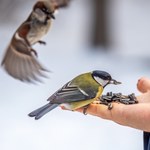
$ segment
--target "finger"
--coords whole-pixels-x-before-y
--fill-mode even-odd
[[[144,93],[150,90],[150,79],[146,77],[143,77],[139,79],[137,85],[138,90],[143,93]]]

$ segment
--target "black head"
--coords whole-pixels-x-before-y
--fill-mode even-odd
[[[112,78],[110,74],[104,71],[101,71],[97,70],[92,72],[92,76],[94,79],[95,80],[101,85],[104,87],[109,84],[121,84],[121,82],[119,82],[113,79]]]
[[[94,77],[98,77],[104,80],[111,80],[112,78],[110,74],[104,71],[95,70],[97,71],[93,71],[92,74]]]
[[[43,12],[49,17],[53,19],[55,19],[54,12],[55,12],[55,8],[53,4],[51,2],[47,1],[39,1],[34,5],[33,10],[36,11],[34,10],[39,9]]]

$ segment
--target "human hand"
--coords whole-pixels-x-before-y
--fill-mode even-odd
[[[146,103],[150,102],[150,79],[146,78],[147,77],[143,77],[139,79],[137,83],[137,88],[140,92],[144,93],[138,96],[137,97],[138,102],[141,103]],[[104,119],[108,119],[112,118],[112,115],[110,110],[108,110],[108,106],[101,104],[93,104],[89,105],[89,106],[86,113],[89,114],[100,117]],[[116,108],[120,110],[117,111],[120,111],[121,110],[123,106],[122,106],[123,104],[113,103],[113,107],[118,107]],[[80,112],[83,112],[83,108],[81,108],[76,111]]]
[[[124,110],[129,108],[130,111],[130,107],[131,105],[126,105],[121,103],[113,102],[112,105],[113,106],[112,110],[110,110],[107,108],[109,107],[103,104],[99,104],[95,103],[90,104],[86,112],[88,114],[99,117],[104,118],[102,119],[116,120],[116,119],[119,115],[120,114],[122,114]],[[136,96],[137,100],[139,104],[142,103],[149,103],[150,101],[150,91],[147,92],[142,94],[138,96]],[[82,113],[83,113],[84,109],[85,108],[81,108],[79,109],[75,110]],[[118,114],[118,115],[117,117],[116,114]],[[131,104],[133,105],[135,104]],[[135,105],[137,105],[136,103]],[[113,115],[114,113],[115,115]]]
[[[137,87],[140,92],[142,92],[142,94],[138,96],[137,95],[138,104],[127,105],[119,103],[114,102],[113,104],[112,102],[113,107],[110,111],[108,108],[108,106],[101,104],[90,104],[86,112],[88,114],[99,117],[105,119],[111,120],[117,123],[122,125],[127,126],[145,131],[150,132],[150,105],[148,104],[146,104],[150,102],[150,79],[143,77],[138,80]],[[79,108],[81,109],[75,110],[82,113],[83,113],[84,108]]]
[[[145,103],[150,102],[150,79],[145,77],[141,77],[138,81],[137,84],[137,88],[142,94],[138,96],[137,97],[138,102],[141,103]],[[101,117],[102,118],[106,118],[104,119],[108,118],[108,120],[111,116],[112,117],[109,110],[108,111],[108,107],[106,105],[98,104],[92,104],[88,107],[87,112],[87,113],[92,115]],[[118,107],[118,103],[113,103],[113,107]],[[81,108],[76,111],[83,112],[83,108]],[[121,109],[123,108],[120,108],[121,104],[119,104],[119,108]]]

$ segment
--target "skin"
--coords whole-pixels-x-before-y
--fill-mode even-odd
[[[141,93],[141,95],[137,96],[137,100],[140,102],[138,104],[128,105],[121,104],[117,103],[113,103],[113,108],[110,110],[108,110],[108,107],[104,105],[100,104],[92,104],[88,107],[87,111],[87,115],[88,114],[99,117],[104,119],[111,120],[119,124],[124,126],[128,126],[134,128],[144,131],[150,132],[150,79],[146,78],[147,77],[143,77],[139,79],[137,84],[137,88]],[[83,109],[81,108],[76,111],[83,113]]]

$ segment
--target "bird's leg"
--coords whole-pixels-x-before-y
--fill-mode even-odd
[[[87,105],[83,107],[83,114],[86,115],[87,115],[87,110],[89,106],[90,105]]]
[[[33,52],[36,57],[38,57],[38,55],[36,51],[37,50],[31,49],[31,54]]]
[[[38,43],[45,45],[46,45],[46,42],[44,41],[39,40]]]
[[[113,104],[112,103],[108,103],[107,107],[108,105],[108,110],[111,110],[113,108]]]

